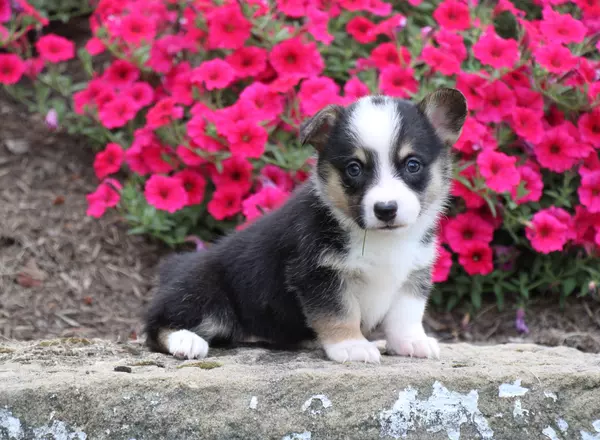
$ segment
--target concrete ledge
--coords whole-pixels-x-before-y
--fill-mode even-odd
[[[148,351],[138,344],[115,344],[100,340],[69,339],[21,344],[0,345],[0,439],[228,439],[290,439],[315,440],[401,438],[413,439],[600,440],[600,356],[582,353],[568,348],[547,348],[531,345],[512,345],[479,347],[463,344],[442,346],[442,359],[438,361],[384,357],[381,365],[337,364],[324,360],[319,351],[286,352],[252,348],[229,350],[212,350],[211,357],[201,362],[181,361]]]

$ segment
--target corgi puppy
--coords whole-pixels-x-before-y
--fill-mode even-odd
[[[380,351],[369,338],[376,330],[384,335],[388,354],[424,358],[439,357],[438,342],[425,334],[422,321],[431,287],[431,273],[436,255],[436,227],[448,201],[452,174],[451,147],[459,138],[467,113],[466,99],[458,90],[444,88],[431,93],[418,103],[385,96],[366,96],[347,106],[329,105],[300,125],[301,144],[310,143],[318,152],[316,170],[308,181],[297,189],[282,207],[265,215],[246,228],[223,238],[206,251],[177,254],[169,257],[161,264],[159,290],[146,316],[147,342],[151,349],[187,359],[206,357],[211,345],[226,343],[265,342],[269,344],[290,346],[312,341],[320,345],[329,359],[339,362],[354,361],[380,363]]]

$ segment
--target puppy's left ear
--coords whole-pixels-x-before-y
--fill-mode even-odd
[[[318,152],[322,152],[327,142],[331,128],[332,128],[342,111],[342,107],[338,105],[328,105],[313,116],[300,124],[300,141],[302,146],[308,143],[312,144]]]
[[[453,145],[459,139],[467,114],[467,104],[465,96],[459,90],[451,88],[441,88],[427,95],[417,106],[429,120],[438,135],[447,146]]]

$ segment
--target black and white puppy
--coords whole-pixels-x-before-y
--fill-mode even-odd
[[[301,142],[312,144],[318,152],[316,172],[281,208],[264,216],[247,228],[222,239],[206,251],[169,256],[161,265],[159,291],[150,308],[146,324],[147,342],[151,348],[183,358],[201,358],[207,355],[210,344],[260,341],[280,345],[300,344],[306,341],[317,341],[331,360],[342,362],[349,361],[380,362],[380,352],[368,338],[375,330],[382,331],[390,354],[420,357],[439,357],[438,342],[425,334],[422,320],[431,286],[431,271],[436,255],[435,233],[438,220],[448,202],[452,168],[450,147],[459,137],[467,112],[465,97],[456,89],[439,89],[417,103],[384,96],[367,96],[346,107],[330,105],[303,123],[300,129]]]

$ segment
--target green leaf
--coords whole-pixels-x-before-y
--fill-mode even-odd
[[[577,286],[577,282],[576,280],[572,278],[568,278],[563,281],[562,286],[562,292],[565,297],[571,295]]]

